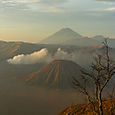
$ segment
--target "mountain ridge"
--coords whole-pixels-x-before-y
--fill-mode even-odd
[[[104,37],[103,35],[97,35],[93,37],[89,37],[83,36],[69,28],[62,28],[62,29],[58,31],[50,36],[46,38],[45,38],[38,43],[41,44],[55,44],[60,45],[58,44],[63,45],[73,45],[83,47],[92,46],[96,46],[101,45],[104,40],[107,39],[111,42],[110,43],[111,47],[114,47],[115,41],[115,39],[112,39],[108,37]]]
[[[62,28],[62,29],[58,31],[52,35],[44,39],[40,42],[38,43],[43,44],[56,44],[69,45],[73,45],[84,46],[88,46],[91,45],[89,46],[99,45],[99,42],[97,40],[86,37],[85,37],[81,35],[69,28]],[[87,40],[87,45],[86,43]]]
[[[62,29],[56,32],[47,38],[46,38],[39,43],[43,44],[41,43],[50,44],[58,44],[59,43],[64,44],[64,43],[69,41],[71,39],[75,39],[77,35],[77,38],[82,38],[82,36],[71,29],[69,28],[62,28]]]

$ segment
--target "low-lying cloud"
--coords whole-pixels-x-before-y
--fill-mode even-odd
[[[53,53],[49,52],[47,48],[44,48],[39,51],[33,52],[34,53],[24,55],[24,54],[14,56],[14,57],[7,60],[8,63],[13,64],[32,64],[39,63],[43,63],[47,64],[54,60],[70,60],[75,62],[82,66],[89,65],[93,60],[93,58],[92,57],[96,54],[94,53],[93,52],[92,56],[90,52],[85,50],[86,51],[82,50],[70,52],[64,51],[64,50],[60,48],[56,49],[58,50],[54,52],[56,53],[51,54]]]
[[[33,64],[39,62],[46,62],[44,63],[51,61],[49,60],[53,60],[50,58],[51,56],[50,57],[48,51],[45,47],[44,49],[42,49],[39,51],[34,52],[30,54],[25,55],[23,54],[15,56],[12,58],[7,60],[7,62],[8,62],[12,64]]]
[[[48,63],[54,60],[58,60],[61,59],[65,60],[63,59],[70,60],[74,60],[74,57],[76,57],[74,53],[69,53],[65,51],[64,51],[60,48],[58,48],[56,52],[53,54],[50,53],[47,48],[44,48],[39,51],[33,52],[34,53],[24,55],[24,54],[17,55],[12,58],[7,60],[8,63],[13,64],[28,64],[43,63]]]

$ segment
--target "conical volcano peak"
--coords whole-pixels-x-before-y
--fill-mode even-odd
[[[46,86],[52,88],[59,88],[64,89],[73,88],[72,79],[73,76],[77,76],[79,78],[81,75],[81,71],[80,73],[81,67],[74,62],[66,60],[55,60],[53,61],[36,72],[33,73],[29,75],[27,79],[26,78],[27,83],[31,84],[32,85],[37,85]]]
[[[63,30],[74,31],[70,28],[69,27],[65,28],[60,29]]]
[[[55,33],[54,35],[57,34],[62,35],[63,34],[67,35],[65,34],[70,35],[74,35],[75,37],[79,37],[77,36],[81,37],[82,36],[70,28],[62,28],[62,29]]]
[[[82,36],[76,32],[69,28],[62,28],[62,29],[58,31],[52,35],[45,39],[40,42],[40,43],[45,44],[70,44],[70,41],[72,41],[76,40],[80,38],[82,38]]]
[[[74,31],[70,28],[63,28],[59,31],[71,32],[76,32]]]
[[[66,64],[70,66],[71,65],[76,65],[80,67],[79,65],[74,62],[70,60],[55,60],[50,63],[51,64],[60,64],[65,65]]]

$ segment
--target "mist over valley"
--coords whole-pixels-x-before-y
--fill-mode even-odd
[[[79,34],[68,28],[64,28],[39,43],[33,44],[35,43],[19,42],[13,42],[15,41],[10,42],[0,41],[0,103],[0,114],[3,115],[47,115],[57,115],[60,111],[69,106],[76,104],[86,103],[87,101],[86,99],[78,90],[74,89],[72,82],[72,77],[74,76],[80,79],[81,74],[80,73],[80,69],[83,68],[84,70],[88,68],[94,60],[94,57],[98,54],[104,55],[105,51],[104,47],[102,43],[105,38],[102,36],[96,36],[93,38],[84,37]],[[108,38],[110,48],[111,52],[110,56],[114,59],[115,57],[115,51],[114,46],[115,40]],[[110,86],[108,90],[115,84],[114,79],[110,82]]]

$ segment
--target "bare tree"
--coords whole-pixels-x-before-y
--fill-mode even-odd
[[[91,64],[90,71],[82,70],[81,69],[82,76],[81,74],[82,79],[82,83],[79,79],[78,81],[74,76],[73,81],[73,83],[75,87],[80,89],[81,92],[87,96],[87,98],[92,105],[93,109],[95,113],[95,114],[102,115],[103,115],[103,111],[102,98],[102,94],[104,89],[108,84],[108,83],[114,75],[115,73],[115,66],[111,63],[113,63],[111,59],[110,58],[109,49],[107,40],[106,39],[103,43],[105,48],[105,53],[104,57],[103,55],[97,55],[97,57],[95,57],[95,62]],[[94,87],[95,96],[94,97],[88,92],[88,88],[87,87],[90,79],[92,83],[92,84]],[[94,102],[97,102],[98,104],[98,112],[95,108]]]

